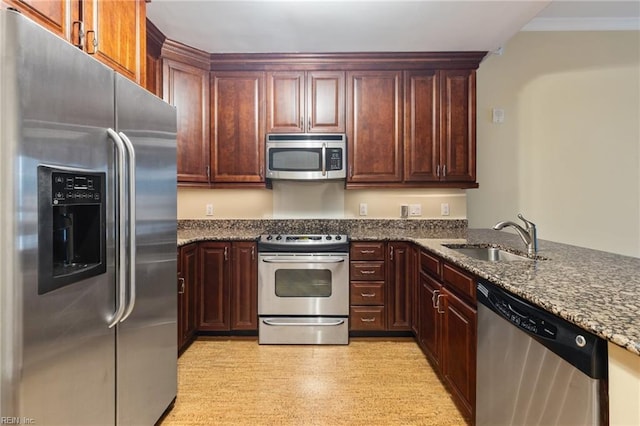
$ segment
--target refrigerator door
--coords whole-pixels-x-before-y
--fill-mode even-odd
[[[135,279],[129,283],[136,290],[128,293],[128,309],[117,329],[117,423],[121,425],[154,424],[176,397],[177,389],[177,300],[176,279],[177,269],[176,248],[177,244],[176,223],[177,206],[176,159],[176,109],[123,77],[116,75],[116,118],[117,128],[125,142],[130,139],[135,151],[135,227],[128,227],[135,230],[136,246],[130,258],[135,264]]]
[[[39,254],[42,236],[57,231],[40,229],[41,216],[43,200],[38,197],[39,191],[50,189],[50,185],[39,181],[38,166],[45,165],[56,168],[70,168],[94,172],[103,176],[111,167],[113,147],[104,130],[114,122],[113,72],[62,40],[17,13],[0,10],[0,102],[2,161],[2,253],[0,267],[2,274],[0,307],[2,330],[0,339],[2,364],[1,401],[0,411],[2,418],[17,417],[24,423],[55,425],[107,425],[115,423],[115,330],[106,326],[115,309],[114,289],[113,181],[106,177],[106,216],[102,216],[106,226],[106,272],[39,294],[39,270],[46,256],[51,255],[55,247],[47,247]]]

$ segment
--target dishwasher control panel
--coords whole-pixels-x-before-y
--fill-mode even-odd
[[[515,325],[526,330],[530,333],[549,339],[555,339],[557,335],[557,327],[532,313],[527,311],[521,306],[516,307],[508,301],[498,295],[491,293],[488,298],[496,309],[508,320]]]

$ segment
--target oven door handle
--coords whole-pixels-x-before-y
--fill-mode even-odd
[[[265,258],[262,258],[262,262],[269,263],[309,263],[313,264],[324,263],[341,263],[345,262],[345,258],[333,257],[318,258],[314,257],[297,257],[293,258],[287,257],[269,257]]]
[[[294,319],[289,320],[283,319],[263,319],[263,323],[270,326],[337,326],[341,325],[345,323],[345,319],[337,319],[332,321],[310,322],[299,322]]]

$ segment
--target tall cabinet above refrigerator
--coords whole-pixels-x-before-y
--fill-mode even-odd
[[[0,10],[0,198],[2,205],[0,212],[0,416],[36,424],[59,425],[153,425],[175,399],[177,387],[176,306],[176,121],[175,109],[43,28],[11,10]]]

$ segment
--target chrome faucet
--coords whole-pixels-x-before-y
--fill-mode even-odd
[[[522,227],[516,223],[509,221],[502,221],[497,223],[493,228],[495,230],[501,230],[506,227],[513,227],[518,233],[527,247],[527,254],[531,257],[535,256],[537,252],[537,240],[536,225],[524,218],[522,214],[518,214],[518,218],[525,223],[525,228]]]

